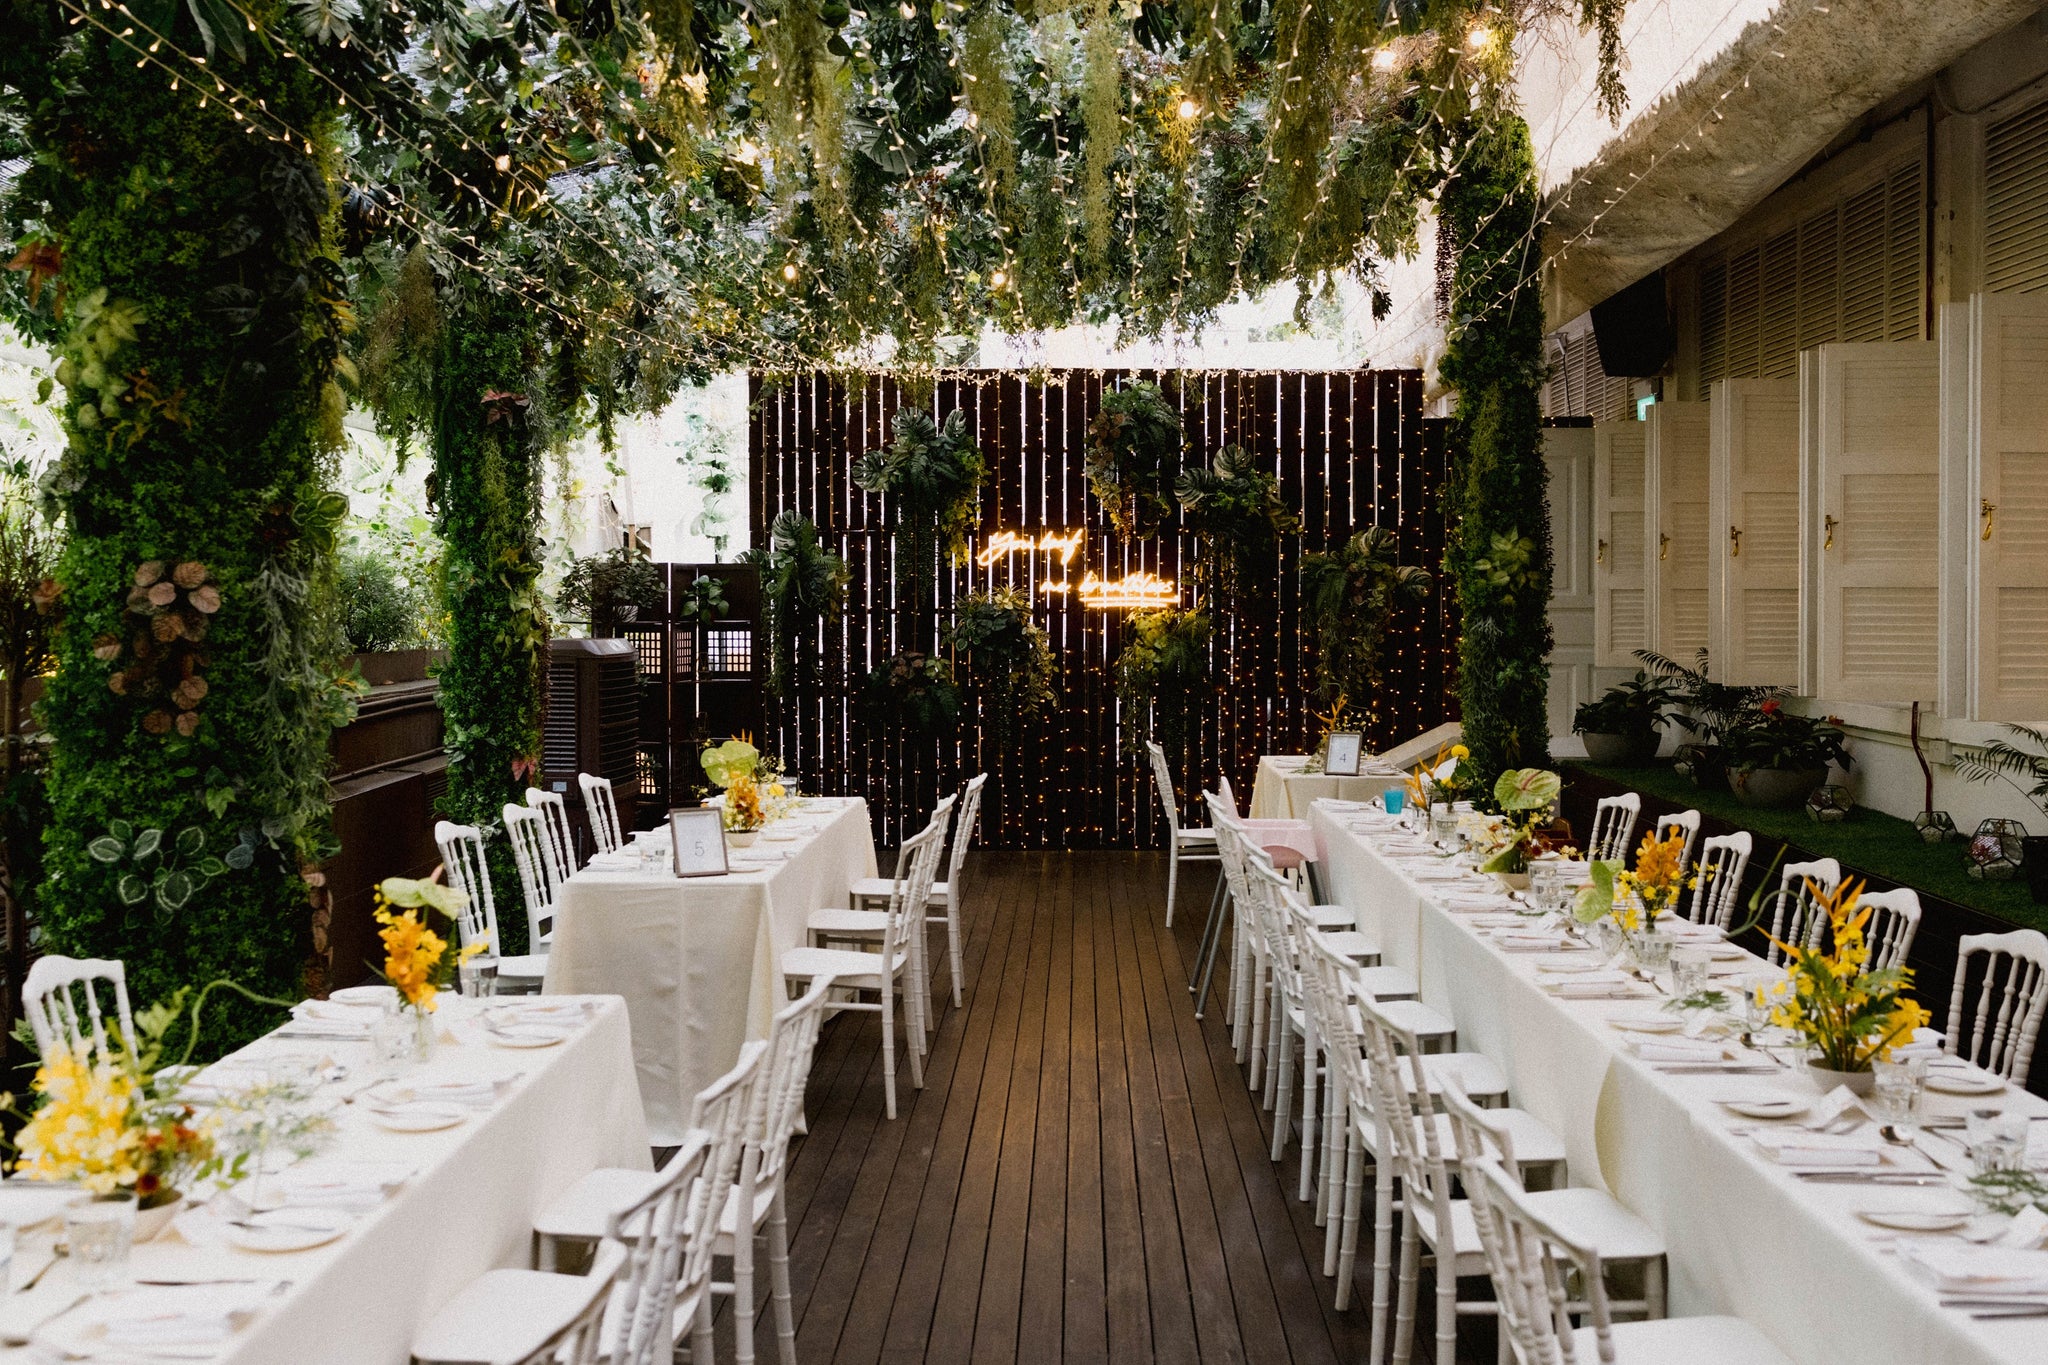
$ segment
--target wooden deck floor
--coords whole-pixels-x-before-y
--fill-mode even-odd
[[[1267,1122],[1232,1060],[1219,1007],[1197,1022],[1186,982],[1212,880],[1199,869],[1184,882],[1175,929],[1162,926],[1164,859],[1155,853],[978,853],[970,872],[965,1008],[945,1011],[922,1093],[903,1088],[898,1121],[884,1119],[877,1026],[872,1015],[839,1016],[822,1039],[809,1094],[810,1132],[793,1158],[788,1195],[800,1359],[807,1365],[900,1362],[991,1365],[1001,1362],[1352,1362],[1365,1356],[1367,1319],[1360,1306],[1338,1315],[1320,1270],[1322,1234],[1293,1195],[1294,1153],[1278,1168],[1267,1157]],[[763,1362],[776,1358],[765,1311],[757,1344]]]

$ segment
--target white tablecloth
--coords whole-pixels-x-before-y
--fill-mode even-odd
[[[1305,774],[1300,770],[1308,761],[1307,756],[1266,755],[1261,757],[1255,777],[1249,814],[1252,819],[1308,819],[1313,802],[1324,797],[1358,802],[1372,800],[1389,788],[1404,786],[1408,777],[1400,772],[1372,770],[1370,758],[1362,766],[1361,775],[1340,777],[1324,774]]]
[[[650,1140],[663,1147],[681,1142],[692,1096],[732,1067],[744,1042],[765,1037],[773,1014],[786,997],[778,963],[783,952],[803,944],[807,917],[817,909],[846,905],[850,884],[877,871],[867,808],[860,798],[812,798],[774,834],[803,830],[794,841],[762,837],[750,848],[732,850],[735,874],[678,880],[665,870],[643,875],[632,852],[595,860],[563,886],[545,985],[546,993],[614,993],[624,996],[631,1016],[633,1046]],[[781,861],[757,862],[782,853]]]
[[[432,1059],[405,1078],[428,1080],[517,1078],[495,1103],[450,1130],[404,1134],[381,1130],[354,1103],[337,1109],[338,1133],[315,1161],[397,1162],[417,1167],[415,1176],[335,1244],[288,1254],[247,1253],[224,1245],[194,1246],[170,1232],[135,1248],[131,1265],[136,1279],[281,1278],[292,1284],[213,1357],[248,1365],[404,1365],[417,1330],[460,1288],[491,1268],[530,1266],[531,1224],[542,1208],[585,1174],[601,1165],[648,1169],[651,1155],[642,1125],[624,1007],[616,998],[601,1000],[588,1023],[558,1046],[520,1051],[491,1045],[459,999],[444,1005],[442,1041]],[[369,1080],[366,1044],[270,1038],[240,1054],[330,1058],[351,1068],[334,1090],[352,1093]],[[71,1296],[68,1264],[60,1260],[31,1294],[14,1296],[6,1310],[10,1328],[44,1302],[54,1309]],[[50,1359],[26,1348],[5,1358]]]
[[[1609,1016],[1657,1009],[1658,1000],[1564,1002],[1538,987],[1536,954],[1506,952],[1443,902],[1445,884],[1420,882],[1374,847],[1374,836],[1353,831],[1357,815],[1318,809],[1313,821],[1330,854],[1322,868],[1327,895],[1378,926],[1387,962],[1417,971],[1425,1001],[1448,1011],[1458,1027],[1458,1047],[1487,1053],[1504,1067],[1514,1102],[1556,1129],[1566,1140],[1572,1183],[1606,1188],[1668,1239],[1672,1315],[1730,1314],[1751,1320],[1801,1365],[1864,1365],[1873,1360],[1951,1364],[2048,1361],[2048,1318],[1986,1323],[1940,1307],[1932,1289],[1901,1264],[1853,1210],[1912,1203],[1919,1190],[1804,1183],[1729,1130],[1743,1121],[1713,1100],[1721,1094],[1780,1093],[1813,1101],[1818,1091],[1804,1075],[1680,1075],[1661,1072],[1635,1058]],[[1929,1113],[1953,1116],[1990,1102],[2042,1113],[2048,1104],[2010,1088],[1990,1101],[1929,1094]],[[1936,1141],[1934,1148],[1959,1160],[1961,1148]]]

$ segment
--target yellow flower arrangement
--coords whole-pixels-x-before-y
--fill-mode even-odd
[[[1635,869],[1616,873],[1616,885],[1629,894],[1617,898],[1617,913],[1624,916],[1623,927],[1631,931],[1638,927],[1633,917],[1640,914],[1646,924],[1652,924],[1660,914],[1675,911],[1685,881],[1683,861],[1685,834],[1681,831],[1660,842],[1652,832],[1645,835],[1638,849]]]
[[[1407,785],[1409,797],[1418,806],[1424,809],[1436,804],[1454,804],[1470,787],[1477,777],[1469,762],[1469,749],[1461,743],[1440,748],[1434,760],[1417,766],[1410,775]]]
[[[759,830],[766,822],[761,789],[751,773],[736,776],[726,788],[723,820],[725,828],[737,832]]]
[[[1867,971],[1870,952],[1863,933],[1872,909],[1860,904],[1861,882],[1846,882],[1831,893],[1813,892],[1828,918],[1830,950],[1778,943],[1787,954],[1789,975],[1773,1015],[1773,1024],[1799,1032],[1818,1053],[1813,1064],[1838,1072],[1869,1071],[1875,1061],[1887,1059],[1893,1046],[1929,1023],[1930,1013],[1904,993],[1912,983],[1912,970],[1901,967]]]
[[[431,907],[452,919],[465,904],[461,894],[437,884],[390,877],[377,888],[375,916],[386,953],[383,978],[397,990],[406,1005],[422,1013],[436,1012],[438,993],[453,980],[461,962],[487,949],[489,944],[481,939],[453,952],[447,938],[428,925],[423,912]]]
[[[106,1060],[67,1050],[45,1057],[32,1082],[40,1103],[17,1137],[17,1174],[32,1181],[76,1182],[97,1196],[131,1192],[147,1208],[175,1197],[181,1179],[218,1169],[211,1125],[195,1121],[192,1108],[173,1096],[154,1095],[150,1081],[125,1050]]]

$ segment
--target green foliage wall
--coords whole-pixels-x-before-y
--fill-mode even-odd
[[[539,502],[544,459],[528,420],[535,404],[525,390],[539,346],[533,314],[515,298],[478,291],[448,297],[432,384],[431,441],[435,467],[430,487],[445,552],[443,580],[450,621],[449,658],[438,673],[450,767],[444,810],[449,819],[497,832],[506,802],[524,804],[524,789],[536,776],[541,743],[541,700],[549,625],[540,588]],[[509,845],[500,833],[488,834],[503,953],[525,952],[527,929]]]
[[[346,505],[325,489],[341,400],[333,381],[345,311],[331,239],[332,97],[305,66],[254,46],[234,79],[315,140],[315,150],[251,134],[216,102],[205,107],[108,39],[88,34],[16,76],[31,108],[30,143],[38,150],[14,206],[61,255],[62,314],[46,288],[25,325],[58,345],[69,446],[46,483],[71,532],[59,571],[64,622],[41,715],[54,743],[48,782],[52,811],[41,912],[47,950],[126,959],[131,991],[144,1002],[220,975],[271,995],[297,992],[321,909],[314,863],[332,848],[326,808],[325,742],[350,705],[330,666],[338,652],[331,598],[332,532]],[[275,1013],[245,1006],[208,1041],[223,1044],[275,1021]]]
[[[1487,790],[1503,768],[1548,766],[1547,665],[1551,636],[1547,610],[1553,568],[1539,410],[1543,322],[1528,224],[1536,219],[1539,194],[1526,126],[1519,118],[1499,113],[1471,127],[1472,146],[1441,193],[1438,222],[1456,247],[1450,334],[1440,376],[1458,391],[1454,461],[1448,492],[1452,528],[1445,566],[1463,612],[1459,683],[1465,738]]]

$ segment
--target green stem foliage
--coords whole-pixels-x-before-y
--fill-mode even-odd
[[[304,64],[253,43],[233,79],[315,140],[314,149],[253,134],[218,103],[201,104],[105,35],[82,28],[26,88],[36,160],[20,187],[62,252],[62,316],[44,293],[45,329],[57,327],[69,445],[45,484],[70,527],[58,573],[64,622],[40,716],[52,740],[46,879],[40,905],[45,951],[125,959],[132,994],[163,998],[194,982],[225,976],[270,996],[297,995],[322,906],[316,862],[333,849],[326,808],[326,736],[350,711],[330,665],[339,652],[330,584],[334,524],[346,506],[324,489],[339,394],[332,384],[345,312],[332,240],[332,96]],[[122,866],[89,852],[117,822],[178,832],[193,869],[164,896],[126,896]],[[230,1046],[275,1019],[245,1003],[224,1017],[218,1044]]]
[[[1439,231],[1449,233],[1457,251],[1450,335],[1439,374],[1458,391],[1453,467],[1447,493],[1452,526],[1445,565],[1462,613],[1459,685],[1466,744],[1485,787],[1504,769],[1548,767],[1547,660],[1552,640],[1547,611],[1552,562],[1538,395],[1543,372],[1541,306],[1533,278],[1522,240],[1537,210],[1539,192],[1525,123],[1513,114],[1496,111],[1470,127],[1471,147],[1443,188],[1439,202]]]

